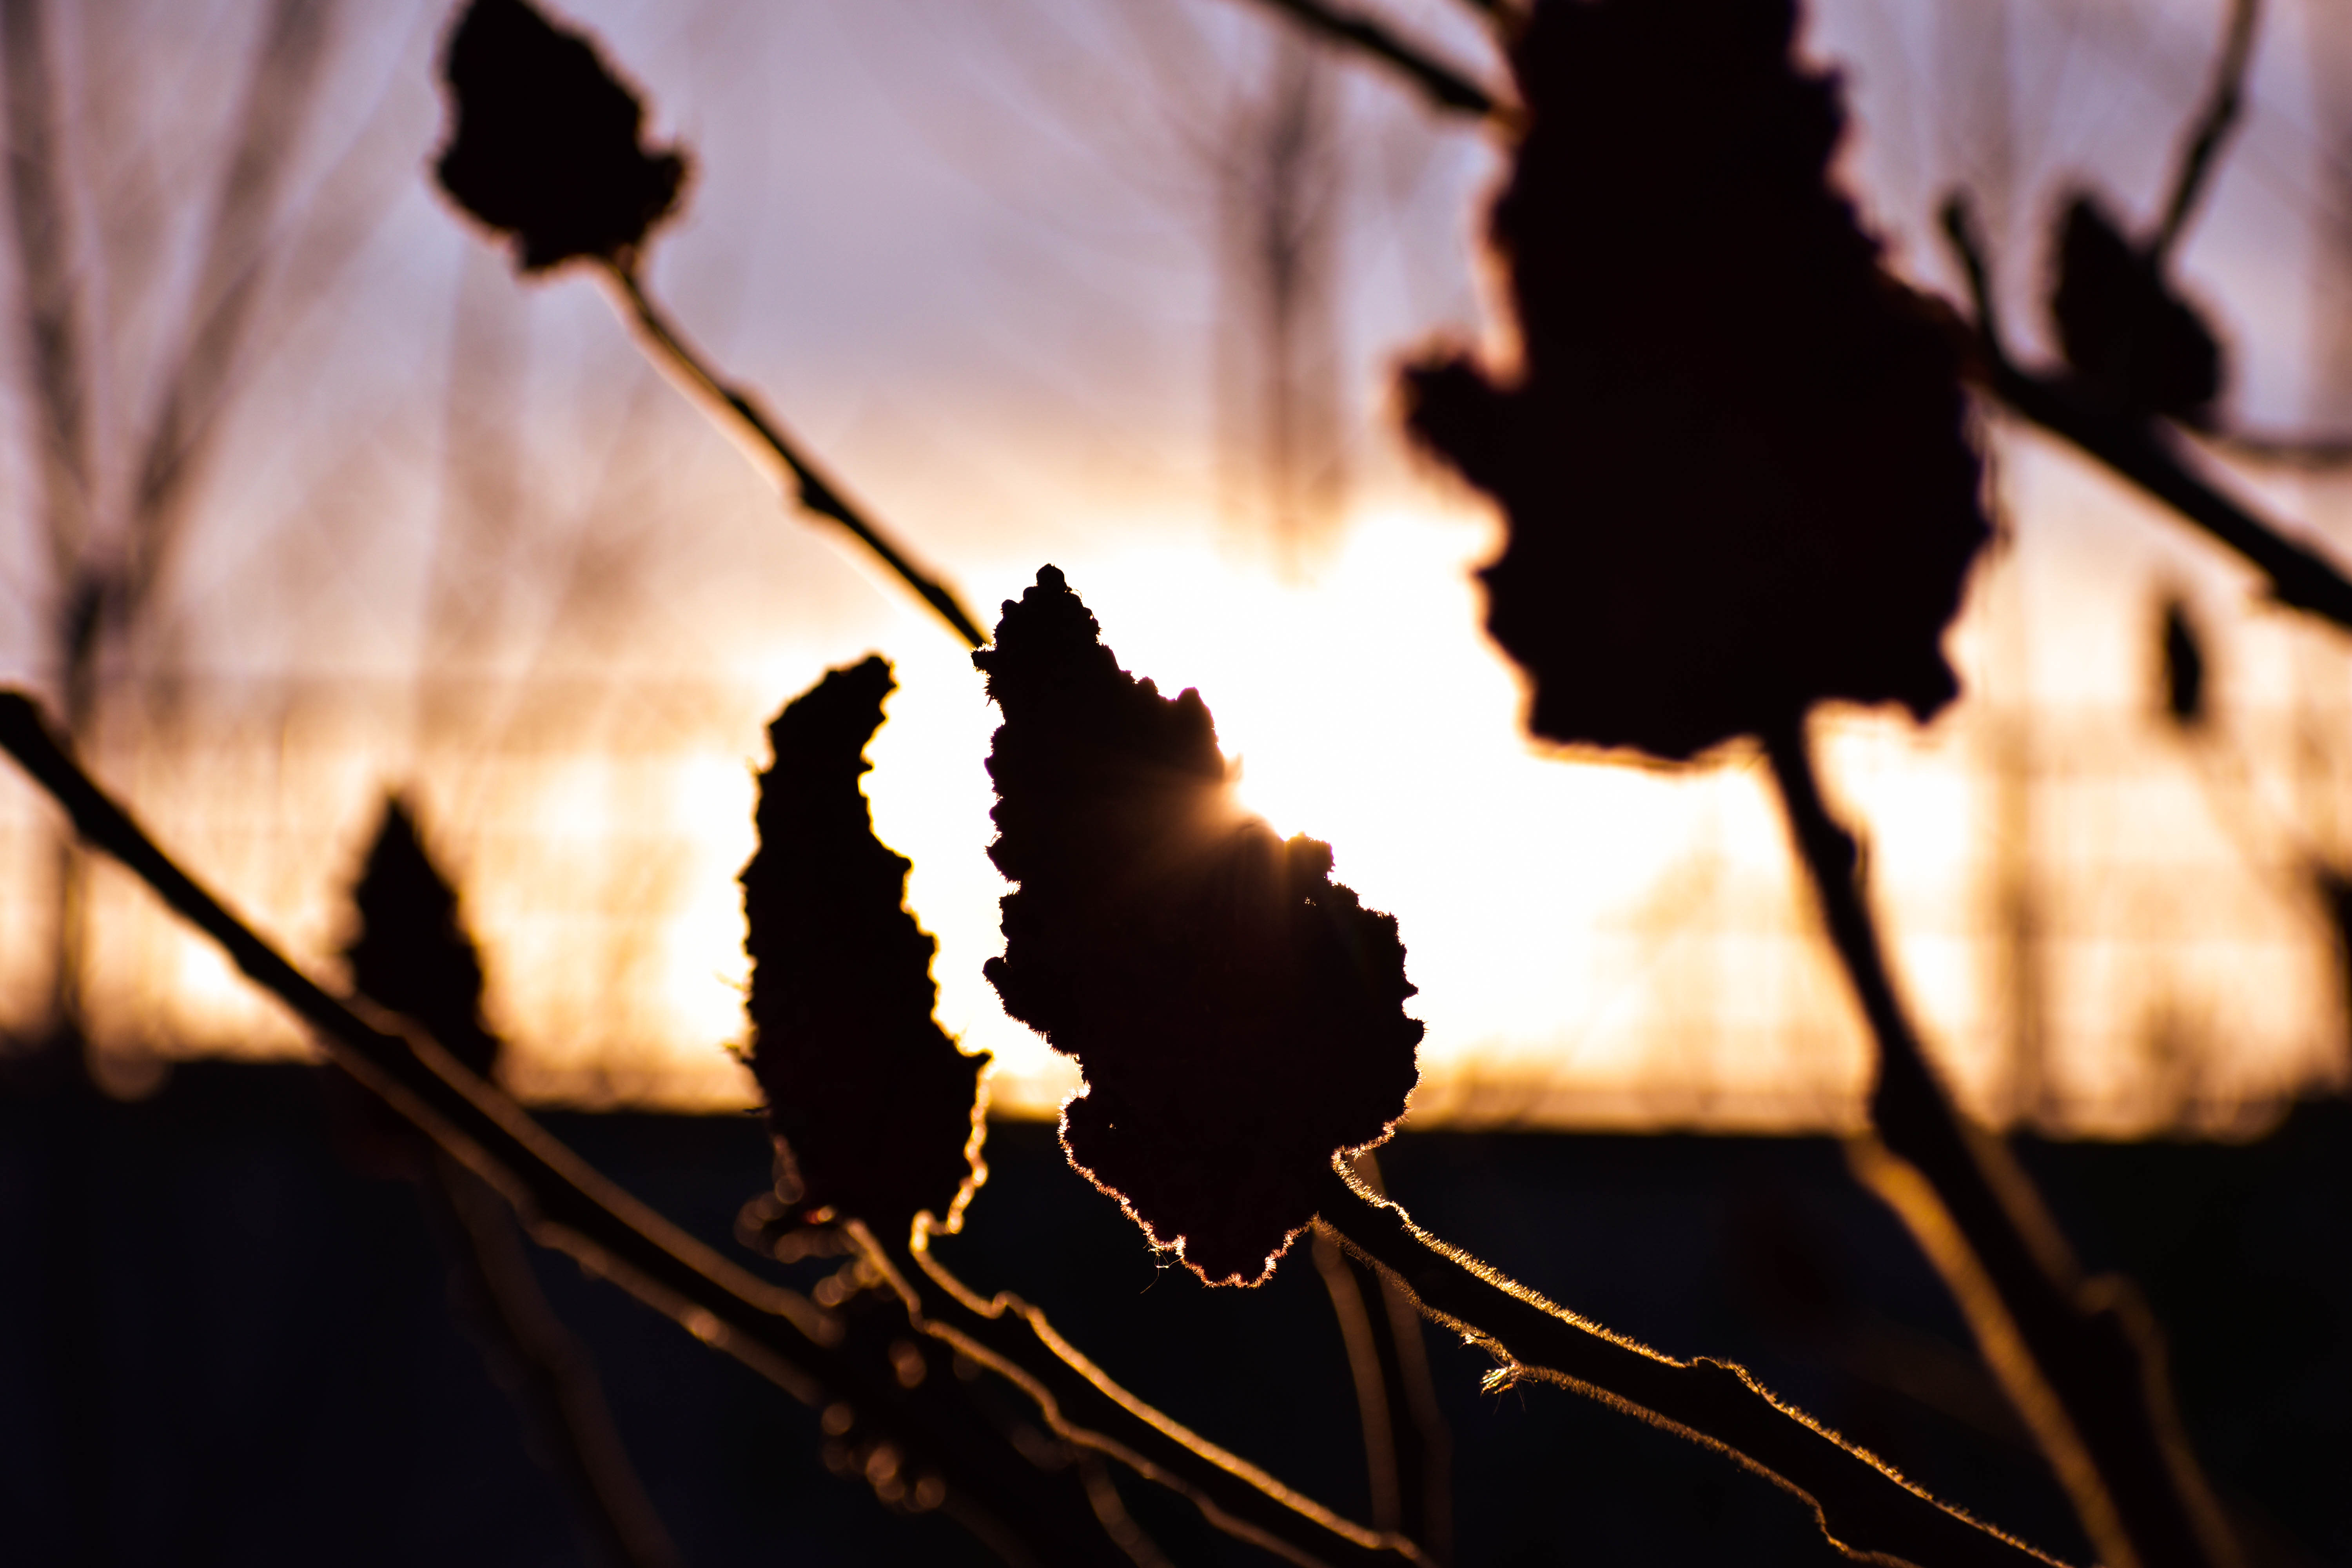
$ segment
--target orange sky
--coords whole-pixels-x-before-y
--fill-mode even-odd
[[[1517,736],[1516,679],[1480,637],[1469,569],[1494,547],[1493,523],[1403,456],[1388,425],[1389,367],[1431,336],[1492,333],[1471,240],[1493,150],[1360,72],[1339,77],[1333,394],[1346,416],[1347,525],[1286,570],[1220,441],[1219,146],[1265,51],[1258,18],[1230,0],[807,0],[794,6],[581,5],[700,161],[695,201],[652,268],[678,316],[981,606],[1059,563],[1137,672],[1203,691],[1258,809],[1336,845],[1339,877],[1400,918],[1429,1037],[1418,1115],[1434,1121],[1828,1126],[1852,1121],[1864,1054],[1842,985],[1812,936],[1762,782],[1740,757],[1677,774],[1533,754]],[[735,453],[637,363],[605,304],[583,279],[520,288],[422,185],[439,112],[424,76],[434,21],[388,7],[352,20],[313,175],[313,216],[356,165],[385,192],[315,302],[287,313],[245,384],[168,608],[122,689],[177,668],[190,679],[180,742],[119,732],[102,767],[221,889],[314,961],[337,942],[338,891],[385,785],[411,786],[464,880],[527,1094],[739,1104],[740,867],[764,718],[824,668],[882,650],[901,672],[870,784],[881,834],[917,861],[910,900],[939,936],[942,1021],[999,1058],[998,1105],[1045,1113],[1071,1081],[980,980],[1001,887],[984,858],[988,711],[955,644],[821,531],[786,518]],[[1875,718],[1839,718],[1830,769],[1866,821],[1899,961],[1957,1079],[1985,1112],[2114,1131],[2178,1121],[2218,1129],[2344,1062],[2344,1015],[2300,870],[2309,854],[2352,852],[2329,805],[2347,705],[2341,644],[2253,605],[2228,563],[2064,454],[1999,429],[1994,450],[2017,547],[1985,572],[1953,645],[1971,697],[1927,733]],[[2218,6],[1839,1],[1813,34],[1854,84],[1853,179],[1906,265],[1941,283],[1925,215],[1955,180],[1983,194],[2021,336],[2038,321],[2039,214],[2085,174],[2145,206],[2219,23]],[[2335,46],[2281,4],[2258,60],[2254,110],[2183,264],[2233,337],[2245,416],[2275,427],[2352,416],[2352,392],[2313,368],[2352,290],[2332,233],[2348,183],[2322,157]],[[127,887],[107,880],[98,1016],[118,1048],[296,1049],[293,1034]],[[2151,605],[2185,590],[2212,631],[2223,735],[2191,752],[2150,720]],[[20,1016],[37,976],[41,811],[0,781],[0,982]],[[2268,481],[2265,495],[2352,560],[2352,492],[2335,481]],[[194,37],[131,51],[127,8],[88,12],[91,37],[145,70],[184,75]],[[2024,1023],[2005,880],[2023,863],[2036,891],[2036,990]],[[43,593],[38,552],[17,532],[0,584],[27,607]],[[1392,6],[1473,60],[1476,40],[1432,3]],[[125,389],[143,353],[129,271],[119,284]],[[12,678],[43,677],[37,646],[0,647]]]

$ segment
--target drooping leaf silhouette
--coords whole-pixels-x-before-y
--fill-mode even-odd
[[[902,1241],[916,1212],[929,1209],[952,1226],[982,1174],[976,1081],[987,1057],[962,1054],[932,1018],[936,992],[929,972],[935,944],[903,902],[909,861],[877,841],[859,780],[870,766],[862,753],[882,721],[882,701],[896,685],[886,661],[875,657],[833,672],[786,707],[769,729],[774,763],[760,778],[759,848],[741,874],[751,960],[751,1066],[766,1096],[770,1126],[791,1163],[803,1215],[829,1210],[865,1220],[889,1241]]]
[[[1485,571],[1490,633],[1535,679],[1531,729],[1557,742],[1633,747],[1674,760],[1789,719],[1819,700],[1901,703],[1925,720],[1958,691],[1939,645],[1971,562],[1987,537],[1954,347],[1932,304],[1887,276],[1875,244],[1826,174],[1844,122],[1835,79],[1792,64],[1790,0],[1603,0],[1538,7],[1513,55],[1530,123],[1491,225],[1509,273],[1525,363],[1510,379],[1456,357],[1408,371],[1409,421],[1418,437],[1501,503],[1511,528],[1504,554]]]
[[[500,1047],[482,1018],[484,971],[478,947],[459,919],[457,894],[428,855],[411,807],[396,795],[389,798],[352,898],[359,926],[343,952],[354,989],[379,1005],[412,1018],[477,1075],[488,1076]]]
[[[1118,1199],[1151,1237],[1211,1283],[1259,1282],[1312,1215],[1334,1152],[1379,1143],[1404,1110],[1423,1026],[1402,1011],[1412,994],[1394,918],[1362,908],[1351,889],[1330,881],[1331,848],[1302,836],[1286,841],[1236,802],[1211,716],[1196,690],[1169,700],[1120,668],[1097,621],[1051,565],[1017,603],[1007,601],[993,647],[973,656],[1003,717],[988,763],[998,795],[992,859],[1019,888],[1001,901],[1006,953],[985,967],[1007,1010],[1082,1065],[1087,1087],[1063,1108],[1062,1142],[1074,1165]]]
[[[538,272],[576,258],[618,259],[641,245],[651,227],[675,210],[686,182],[688,163],[677,148],[648,149],[639,140],[644,112],[639,98],[609,69],[588,37],[553,25],[526,0],[472,0],[450,37],[443,64],[455,117],[454,133],[435,166],[439,182],[451,197],[485,225],[513,235],[521,270]]]
[[[2225,376],[2221,345],[2197,310],[2179,296],[2168,277],[2163,256],[2133,242],[2094,196],[2084,192],[2070,201],[2059,224],[2051,313],[2063,355],[2074,375],[2107,404],[2134,414],[2168,416],[2196,426],[2209,423]]]

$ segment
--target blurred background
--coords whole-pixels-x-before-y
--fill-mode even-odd
[[[1381,1155],[1417,1216],[1540,1289],[1671,1352],[1727,1354],[1939,1491],[2079,1562],[2087,1549],[1936,1283],[1828,1136],[1860,1126],[1866,1045],[1798,884],[1761,765],[1737,751],[1679,772],[1531,748],[1517,675],[1484,639],[1473,570],[1499,546],[1496,519],[1399,440],[1394,369],[1434,342],[1510,345],[1479,237],[1498,143],[1241,0],[581,0],[563,15],[594,30],[697,163],[690,201],[647,261],[672,314],[982,614],[1057,563],[1136,673],[1202,691],[1256,807],[1336,847],[1338,876],[1399,920],[1428,1034],[1410,1132]],[[1140,1393],[1347,1510],[1369,1506],[1345,1360],[1316,1270],[1294,1260],[1259,1293],[1202,1290],[1065,1166],[1046,1125],[1074,1076],[998,1007],[980,965],[999,949],[984,759],[994,721],[962,647],[833,531],[803,519],[644,363],[589,277],[528,282],[434,191],[439,0],[0,0],[0,112],[10,152],[0,267],[0,680],[38,691],[93,765],[199,877],[325,975],[354,933],[348,896],[389,790],[406,795],[483,947],[503,1079],[603,1171],[733,1257],[736,1206],[770,1180],[741,1037],[740,869],[768,718],[827,668],[880,650],[899,674],[868,784],[880,836],[908,856],[948,1027],[996,1055],[991,1184],[949,1258],[978,1285],[1018,1287]],[[2352,667],[2340,636],[2266,604],[2234,561],[2064,447],[1987,418],[2001,542],[1980,564],[1950,645],[1968,693],[1930,728],[1859,711],[1826,715],[1826,771],[1860,822],[1899,969],[1961,1098],[2018,1142],[2087,1265],[2131,1271],[2168,1329],[2184,1414],[2256,1567],[2352,1562],[2352,1278],[2343,1089],[2352,1074]],[[579,1562],[565,1500],[453,1317],[432,1225],[357,1145],[298,1030],[111,865],[69,853],[47,802],[0,767],[0,1561],[166,1563]],[[1849,89],[1844,179],[1906,276],[1958,297],[1933,215],[1956,185],[1974,194],[2020,349],[2045,360],[2053,223],[2084,185],[2138,231],[2152,225],[2220,49],[2222,0],[1815,0],[1803,38]],[[2263,9],[2246,110],[2177,269],[2227,340],[2231,380],[2202,460],[2306,539],[2352,563],[2352,20],[2329,0],[2273,0]],[[600,1365],[616,1426],[684,1561],[967,1562],[978,1548],[938,1518],[894,1518],[831,1460],[816,1415],[546,1253],[538,1283]],[[1832,1563],[1799,1505],[1716,1458],[1565,1394],[1478,1392],[1482,1358],[1433,1335],[1463,1563]],[[1486,31],[1454,0],[1361,2],[1488,84],[1505,79]],[[1240,1549],[1131,1487],[1137,1516],[1182,1562],[1242,1561]],[[100,1094],[42,1079],[43,1042],[80,1038]],[[769,1269],[812,1290],[829,1261]]]
[[[1074,1077],[999,1008],[979,969],[997,945],[983,759],[993,718],[961,648],[831,531],[802,519],[639,359],[600,289],[581,274],[528,283],[431,188],[441,4],[27,2],[3,6],[12,165],[0,495],[0,678],[36,688],[166,844],[302,958],[329,968],[348,928],[342,900],[386,789],[407,791],[485,945],[508,1081],[530,1100],[581,1106],[741,1107],[740,868],[767,717],[826,668],[881,650],[900,674],[869,785],[882,837],[910,856],[948,1027],[995,1054],[998,1113],[1049,1116]],[[1056,563],[1130,669],[1204,694],[1257,807],[1337,847],[1339,876],[1400,920],[1428,1035],[1415,1125],[1827,1130],[1855,1125],[1866,1053],[1843,984],[1813,932],[1754,758],[1671,773],[1535,752],[1519,735],[1517,678],[1482,637],[1473,570],[1498,543],[1485,504],[1408,453],[1394,428],[1393,368],[1423,344],[1503,335],[1477,237],[1499,156],[1491,137],[1237,0],[792,0],[768,5],[585,0],[571,8],[650,96],[653,132],[694,153],[691,201],[648,262],[673,313],[982,613]],[[1996,418],[1987,429],[2003,529],[1951,640],[1969,695],[1927,731],[1864,712],[1834,717],[1830,768],[1867,826],[1899,964],[1968,1102],[1991,1121],[2073,1134],[2246,1134],[2347,1068],[2344,953],[2328,892],[2351,866],[2352,670],[2339,637],[2262,603],[2232,561],[2072,453]],[[2151,223],[2226,20],[2217,0],[1822,0],[1803,36],[1850,88],[1847,182],[1906,274],[1955,290],[1931,215],[1956,184],[1976,194],[2015,336],[2041,353],[2053,215],[2084,184],[2134,223]],[[2246,114],[2179,266],[2229,341],[2232,427],[2295,439],[2352,431],[2352,23],[2316,0],[2265,7]],[[111,867],[61,857],[56,816],[12,771],[0,778],[0,1024],[24,1040],[71,1009],[110,1092],[142,1096],[187,1058],[302,1056],[298,1032]],[[2352,469],[2214,452],[2232,484],[2352,559]],[[1491,83],[1502,68],[1466,6],[1388,0],[1378,12]],[[2188,723],[2166,709],[2167,616],[2195,637],[2203,702]]]

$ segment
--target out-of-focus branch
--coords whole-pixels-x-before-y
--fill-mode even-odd
[[[1438,109],[1486,118],[1506,118],[1510,110],[1464,72],[1442,61],[1380,23],[1318,0],[1256,0],[1316,35],[1364,55],[1403,75]],[[1483,11],[1498,9],[1484,0],[1473,0]]]
[[[2068,441],[2229,547],[2267,578],[2272,595],[2282,603],[2352,630],[2352,580],[2318,552],[2296,541],[2197,472],[2186,441],[2158,421],[2118,414],[2088,397],[2068,381],[2032,374],[2004,362],[1992,366],[1987,388],[2016,414]]]
[[[1323,1228],[1317,1229],[1312,1257],[1333,1303],[1355,1387],[1365,1444],[1373,1525],[1415,1540],[1438,1563],[1452,1560],[1451,1433],[1439,1408],[1423,1341],[1423,1324],[1410,1298],[1377,1268],[1351,1254]],[[1354,1174],[1371,1190],[1384,1194],[1376,1156],[1367,1149],[1353,1158]]]
[[[963,1441],[944,1430],[893,1378],[838,1352],[843,1325],[796,1292],[751,1275],[614,1184],[548,1133],[502,1091],[471,1072],[435,1042],[385,1014],[372,1018],[310,980],[175,865],[59,746],[36,704],[19,691],[0,691],[0,744],[63,806],[84,839],[111,855],[222,947],[237,967],[313,1028],[333,1062],[420,1130],[452,1158],[504,1194],[539,1243],[559,1248],[809,1405],[853,1408],[860,1421],[890,1433],[906,1472],[936,1480],[938,1503],[1011,1563],[1125,1564],[1126,1556],[1096,1531],[1084,1539],[1060,1527],[1061,1510],[1045,1494],[1044,1474],[1010,1453]]]
[[[1877,1079],[1870,1106],[1878,1138],[1857,1144],[1853,1156],[1857,1173],[1906,1220],[1969,1320],[1981,1352],[2037,1439],[2106,1568],[2224,1568],[2239,1556],[2177,1421],[2154,1324],[2126,1280],[2084,1278],[2038,1194],[2005,1147],[1962,1117],[1945,1091],[1895,989],[1864,894],[1857,842],[1827,809],[1800,720],[1764,736],[1791,833],[1813,884],[1828,928],[1878,1046]]]
[[[1337,1160],[1319,1200],[1321,1222],[1344,1246],[1392,1276],[1430,1318],[1483,1345],[1502,1363],[1487,1382],[1496,1389],[1528,1378],[1554,1383],[1718,1451],[1809,1502],[1832,1545],[1856,1561],[1914,1563],[1918,1568],[2018,1568],[2055,1560],[1929,1497],[1877,1458],[1850,1445],[1773,1395],[1738,1365],[1705,1359],[1675,1361],[1575,1315],[1415,1226],[1404,1210],[1364,1186]]]
[[[533,1276],[509,1208],[494,1191],[442,1151],[433,1150],[422,1184],[431,1209],[447,1237],[453,1277],[471,1323],[486,1338],[485,1353],[503,1365],[537,1443],[563,1484],[595,1559],[624,1568],[675,1568],[680,1559],[620,1439],[588,1354],[556,1316]]]
[[[1368,1271],[1320,1230],[1313,1237],[1312,1258],[1333,1305],[1355,1391],[1365,1452],[1371,1519],[1376,1529],[1397,1530],[1402,1528],[1402,1496],[1394,1411],[1381,1361],[1368,1297],[1377,1304],[1381,1281],[1374,1273],[1370,1293],[1358,1276]]]
[[[235,140],[218,194],[192,300],[193,323],[164,374],[141,451],[129,503],[128,559],[121,613],[131,616],[151,596],[166,572],[200,456],[242,356],[254,308],[261,297],[270,239],[286,176],[303,137],[331,41],[336,0],[276,0],[267,20],[240,109]]]
[[[2221,144],[2242,115],[2244,82],[2251,62],[2260,13],[2260,0],[2234,0],[2211,92],[2183,147],[2180,164],[2164,216],[2148,246],[2149,258],[2160,265],[2178,243],[2208,183]]]
[[[83,731],[94,694],[90,668],[103,614],[103,585],[88,559],[91,514],[91,452],[89,448],[89,364],[73,258],[73,222],[65,195],[66,150],[47,0],[0,0],[0,86],[6,89],[8,205],[16,247],[16,279],[30,374],[42,515],[58,599],[57,639],[69,731]]]
[[[956,1278],[931,1250],[932,1221],[921,1215],[904,1256],[883,1246],[863,1224],[851,1226],[862,1250],[898,1291],[916,1327],[1009,1379],[1026,1393],[1055,1435],[1074,1447],[1099,1454],[1190,1500],[1215,1527],[1295,1563],[1363,1564],[1432,1562],[1417,1543],[1397,1532],[1359,1526],[1186,1427],[1120,1386],[1054,1329],[1042,1310],[1008,1291],[984,1298]],[[927,1293],[917,1283],[918,1275],[937,1289]]]
[[[2228,494],[2197,470],[2185,440],[2158,420],[2117,411],[2066,378],[2034,374],[2011,361],[1999,332],[1982,253],[1965,199],[1955,195],[1944,208],[1944,226],[1975,292],[1978,321],[1967,365],[1970,379],[2020,416],[2064,439],[2193,523],[2263,574],[2276,600],[2352,631],[2352,583],[2336,565]]]
[[[944,583],[918,568],[880,529],[845,499],[748,391],[730,385],[667,319],[646,291],[632,266],[617,264],[604,268],[647,353],[704,410],[753,448],[755,459],[772,458],[796,488],[801,505],[846,528],[974,648],[986,646],[989,638]]]
[[[2321,473],[2336,471],[2352,465],[2352,434],[2292,434],[2233,429],[2198,432],[2200,441],[2246,463],[2296,471]]]

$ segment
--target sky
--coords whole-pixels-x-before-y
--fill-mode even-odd
[[[795,0],[574,6],[697,164],[689,205],[651,252],[649,281],[680,322],[982,614],[1057,563],[1135,673],[1202,692],[1254,807],[1336,846],[1338,878],[1399,918],[1428,1036],[1414,1118],[1432,1124],[1853,1126],[1867,1058],[1843,986],[1811,926],[1757,760],[1737,752],[1674,773],[1530,747],[1517,676],[1484,638],[1472,570],[1498,548],[1496,520],[1398,437],[1394,368],[1431,343],[1508,341],[1479,233],[1503,150],[1354,62],[1319,61],[1317,268],[1297,374],[1328,411],[1325,500],[1285,520],[1251,432],[1264,365],[1243,205],[1286,35],[1243,0]],[[512,1084],[544,1101],[743,1105],[740,869],[767,717],[826,668],[882,651],[900,679],[868,781],[878,833],[915,861],[908,904],[938,937],[941,1021],[995,1058],[998,1109],[1049,1115],[1075,1076],[996,1005],[979,966],[997,947],[983,760],[993,720],[958,643],[824,526],[790,514],[756,470],[645,365],[591,278],[522,282],[424,177],[443,129],[431,70],[441,10],[343,7],[256,318],[163,593],[110,659],[98,769],[234,902],[327,973],[348,930],[341,897],[388,788],[415,801],[483,940]],[[2301,1085],[2344,1076],[2346,1014],[2306,868],[2352,849],[2336,817],[2347,691],[2341,643],[2257,602],[2232,563],[2061,447],[1989,420],[2006,542],[1979,571],[1951,646],[1970,695],[1932,727],[1842,712],[1824,730],[1832,783],[1864,823],[1898,964],[1963,1095],[1986,1116],[2095,1132],[2242,1131]],[[1906,275],[1951,289],[1931,215],[1955,184],[1977,194],[2020,347],[2042,353],[2042,232],[2062,196],[2086,181],[2145,222],[2221,33],[2219,5],[1826,0],[1808,20],[1804,47],[1848,82],[1855,123],[1840,170]],[[93,4],[60,24],[104,489],[117,505],[175,333],[257,6]],[[2350,426],[2352,29],[2284,2],[2267,8],[2246,120],[2180,263],[2232,346],[2231,418],[2269,432]],[[300,1051],[295,1030],[116,874],[96,883],[90,1007],[123,1093],[152,1086],[171,1055]],[[54,577],[42,556],[22,351],[8,392],[0,675],[47,689]],[[0,781],[0,999],[18,1020],[38,1010],[50,818],[14,778]],[[2216,664],[2215,732],[2189,745],[2153,717],[2152,617],[2168,593],[2198,613]],[[2245,471],[2231,481],[2352,558],[2352,492],[2337,479]],[[1494,83],[1500,61],[1458,5],[1399,0],[1374,8]]]

